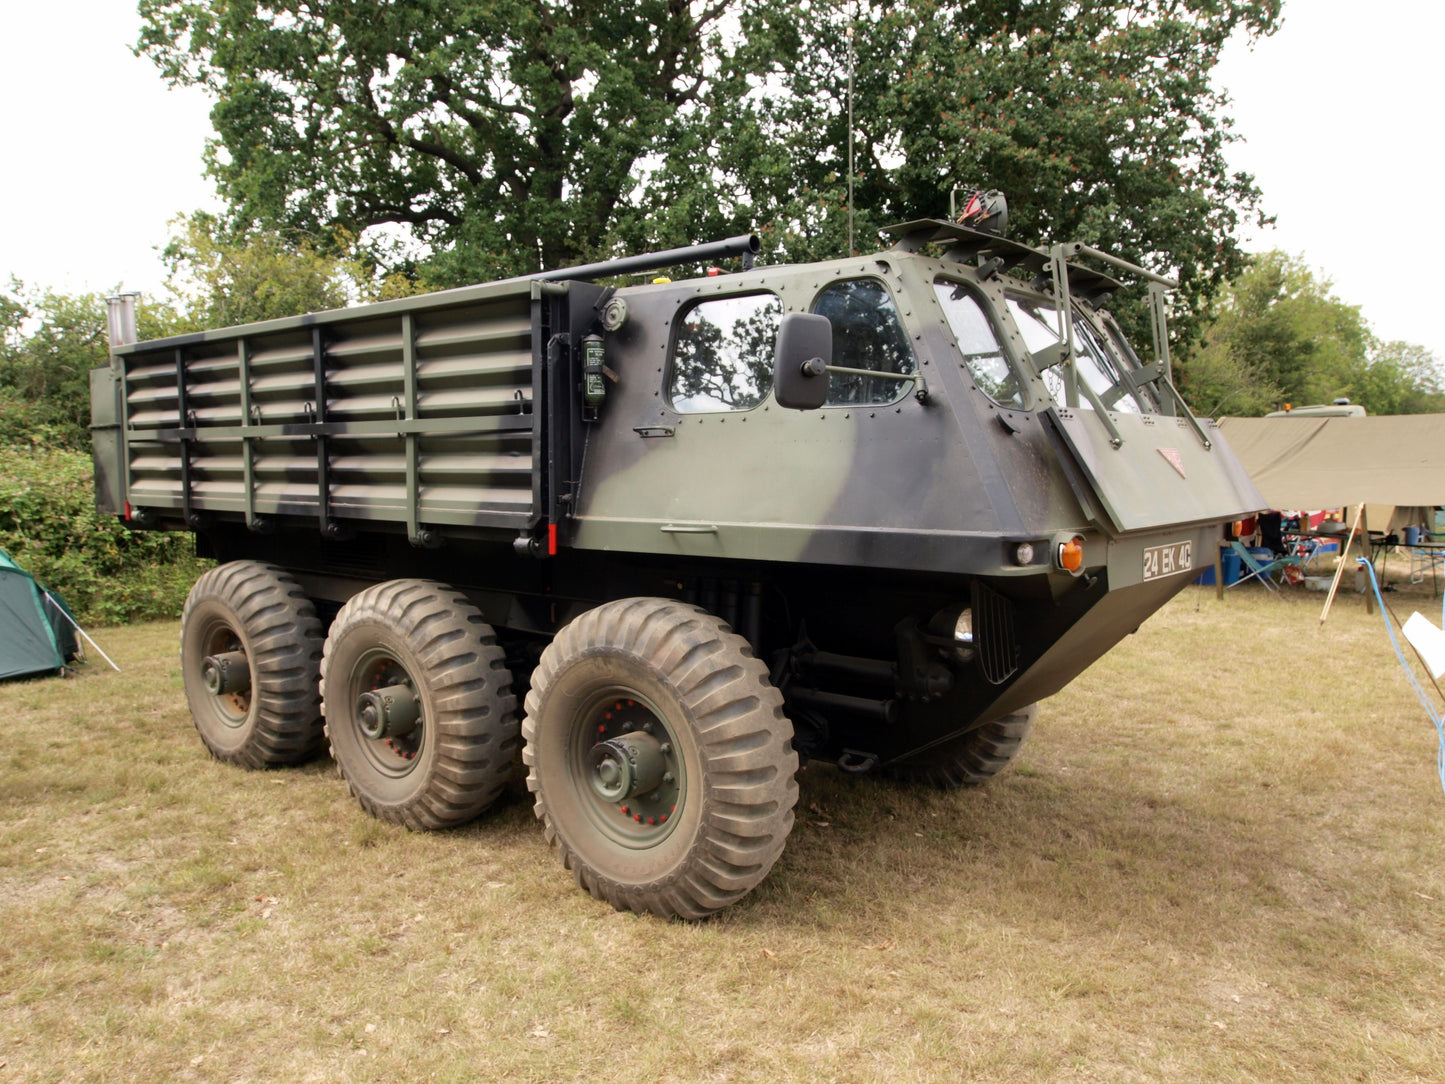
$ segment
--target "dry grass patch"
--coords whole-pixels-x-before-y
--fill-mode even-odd
[[[1318,633],[1319,595],[1275,597],[1245,586],[1216,603],[1211,589],[1190,589],[1043,710],[1016,769],[985,789],[948,795],[852,778],[815,764],[803,772],[798,824],[786,853],[762,888],[714,920],[689,926],[611,912],[577,890],[546,849],[520,786],[493,814],[459,832],[417,835],[367,819],[325,761],[287,772],[244,773],[208,759],[184,711],[173,623],[113,630],[101,639],[126,672],[0,686],[0,712],[9,723],[0,798],[0,1048],[5,1080],[552,1081],[624,1075],[650,1081],[1433,1080],[1445,1064],[1445,802],[1435,778],[1435,735],[1403,682],[1378,621],[1351,595]],[[1429,594],[1405,605],[1439,618]]]

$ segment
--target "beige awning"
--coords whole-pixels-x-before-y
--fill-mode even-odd
[[[1272,508],[1293,510],[1334,508],[1363,503],[1429,507],[1445,505],[1445,414],[1366,417],[1340,417],[1224,418],[1219,424],[1233,450]]]

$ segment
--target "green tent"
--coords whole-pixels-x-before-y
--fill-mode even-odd
[[[41,673],[57,671],[79,651],[74,629],[63,602],[48,593],[4,551],[0,549],[0,681]]]

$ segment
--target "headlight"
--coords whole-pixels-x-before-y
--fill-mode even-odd
[[[956,657],[962,662],[967,662],[972,660],[975,654],[971,609],[965,607],[960,613],[955,625],[954,636]]]

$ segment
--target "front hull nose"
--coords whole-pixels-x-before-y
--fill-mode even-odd
[[[1089,571],[1093,584],[1083,577],[1076,589],[1087,607],[1075,615],[1072,624],[1037,657],[984,713],[988,718],[1008,714],[1055,693],[1133,631],[1199,574],[1205,564],[1211,564],[1218,535],[1217,525],[1181,530],[1156,532],[1110,540],[1106,568]],[[1180,550],[1188,550],[1191,559],[1188,567],[1177,567]],[[1064,607],[1080,605],[1065,597]],[[1176,567],[1166,571],[1171,557]]]

